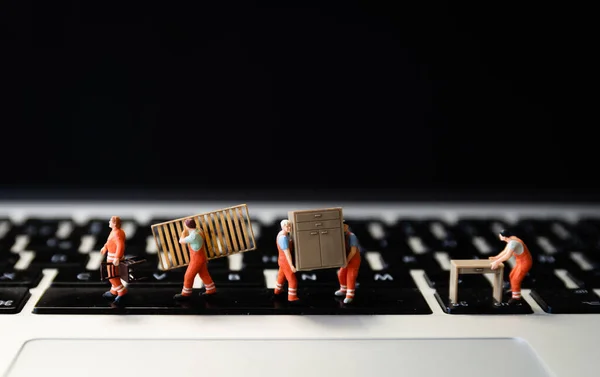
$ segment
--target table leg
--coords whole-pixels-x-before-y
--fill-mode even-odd
[[[452,266],[450,270],[450,276],[449,293],[450,303],[452,304],[457,303],[458,280],[458,268],[454,266]]]
[[[493,296],[497,303],[501,303],[502,301],[502,295],[503,275],[503,271],[504,267],[500,265],[495,273],[493,283]]]

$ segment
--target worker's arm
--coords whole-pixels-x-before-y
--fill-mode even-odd
[[[189,232],[189,235],[186,233],[187,229],[182,233],[182,235],[179,240],[179,243],[183,244],[184,243],[189,243],[193,242],[196,238],[197,234],[196,232]]]

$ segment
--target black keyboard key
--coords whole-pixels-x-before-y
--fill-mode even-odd
[[[52,286],[100,286],[98,285],[107,286],[111,284],[107,281],[101,281],[100,273],[99,269],[95,270],[87,270],[83,268],[78,269],[61,269],[52,281]]]
[[[89,260],[89,255],[85,254],[65,253],[37,253],[31,263],[32,268],[76,268],[78,267],[85,268]]]
[[[10,250],[14,243],[17,229],[12,223],[9,219],[4,218],[0,218],[0,255],[2,252],[2,250]]]
[[[137,280],[130,282],[129,285],[133,289],[138,286],[169,286],[182,287],[186,270],[186,267],[185,267],[165,271],[159,270],[152,270],[152,271],[144,269],[139,270],[135,275]]]
[[[597,269],[600,268],[600,249],[586,249],[581,251],[586,261],[590,263],[593,267]]]
[[[228,257],[221,257],[209,260],[208,261],[207,265],[209,270],[210,271],[220,269],[224,270],[229,269],[229,261]]]
[[[564,239],[559,236],[555,230],[557,226],[561,226],[565,232],[567,224],[558,220],[540,219],[531,219],[525,218],[518,221],[515,228],[519,231],[521,237],[526,243],[532,253],[543,253],[550,254],[571,251],[575,246],[574,240],[568,237]]]
[[[274,298],[272,289],[250,288],[220,288],[215,296],[198,296],[198,291],[193,292],[190,301],[178,302],[172,298],[179,290],[174,287],[138,287],[129,291],[122,305],[116,306],[101,296],[107,289],[87,287],[67,288],[49,287],[33,309],[36,314],[194,314],[262,315],[289,314],[328,315],[376,314],[432,314],[431,310],[420,292],[415,289],[358,289],[354,301],[350,304],[343,304],[343,297],[334,296],[335,289],[317,288],[318,287],[299,289],[300,302],[290,303],[283,299]]]
[[[15,243],[16,238],[13,236],[5,236],[4,238],[0,239],[0,262],[1,264],[2,256],[3,254],[11,252],[11,250],[13,247]]]
[[[0,287],[0,314],[15,314],[21,312],[24,306],[27,301],[31,296],[29,292],[29,288],[25,287]]]
[[[319,269],[321,270],[305,271],[297,271],[296,276],[299,287],[311,287],[320,286],[339,287],[339,281],[337,275],[338,269]],[[360,272],[359,274],[359,279],[356,280],[359,281],[360,277]]]
[[[559,314],[577,314],[600,313],[600,298],[596,293],[591,290],[583,289],[536,289],[531,291],[531,295],[544,311],[548,313]]]
[[[69,219],[41,219],[29,218],[19,227],[18,234],[26,235],[33,239],[39,238],[44,239],[56,236],[59,229],[59,227],[66,225],[71,229],[75,229],[76,226],[73,220]],[[64,235],[69,237],[70,232]]]
[[[423,227],[429,235],[428,240],[432,248],[436,251],[444,251],[451,252],[455,250],[463,250],[458,248],[458,239],[453,228],[441,220],[437,219],[430,219],[426,220],[423,220]]]
[[[468,219],[464,218],[457,221],[456,228],[463,234],[458,236],[460,244],[465,246],[470,243],[481,256],[495,255],[501,252],[506,245],[505,243],[499,240],[498,234],[503,228],[509,226],[500,220],[492,219]]]
[[[273,252],[267,253],[261,251],[263,250],[260,249],[255,250],[243,253],[242,261],[243,269],[257,269],[261,270],[266,269],[278,269],[278,254]]]
[[[415,282],[408,270],[394,269],[396,270],[385,270],[373,271],[369,273],[359,273],[357,280],[362,288],[385,289],[398,289],[402,288],[411,289],[416,289],[417,287]]]
[[[567,287],[564,281],[557,276],[554,271],[535,271],[531,270],[528,274],[523,280],[521,285],[523,289],[545,288],[562,289]],[[510,286],[508,279],[508,275],[504,275],[506,276],[505,284],[505,288],[509,290]]]
[[[0,266],[12,266],[18,262],[20,258],[20,256],[16,253],[14,253],[8,250],[9,249],[4,249],[0,248]]]
[[[386,248],[380,252],[383,260],[384,269],[393,270],[397,269],[401,270],[422,269],[428,271],[437,271],[441,270],[441,267],[433,253],[417,255],[412,253],[405,253],[393,251]]]
[[[578,242],[578,246],[581,248],[592,249],[600,249],[600,226],[597,220],[593,219],[581,219],[573,228],[576,234]]]
[[[443,311],[450,314],[487,315],[527,314],[532,314],[533,311],[528,303],[524,300],[518,305],[508,305],[508,301],[513,295],[509,292],[504,292],[502,302],[497,304],[493,298],[493,290],[491,284],[487,289],[477,288],[459,288],[458,293],[458,301],[450,305],[449,294],[449,286],[442,289],[436,289],[435,296]]]
[[[491,289],[491,285],[484,275],[478,274],[459,274],[458,279],[458,289],[468,288],[486,290]],[[425,278],[428,284],[431,288],[438,289],[447,290],[450,283],[450,272],[445,270],[435,272],[425,271]]]
[[[399,315],[424,315],[433,313],[418,289],[386,288],[369,288],[360,286],[356,290],[356,294],[351,304],[343,304],[344,297],[334,297],[334,291],[323,288],[313,288],[299,289],[298,293],[301,303],[290,305],[286,300],[280,301],[281,308],[289,310],[289,314],[320,315],[340,315],[345,314],[382,315],[388,314]]]
[[[43,275],[41,270],[35,269],[22,270],[4,269],[0,268],[0,287],[25,287],[32,288],[38,285],[41,280]]]
[[[596,269],[592,270],[568,270],[567,275],[570,279],[574,281],[578,286],[582,288],[593,289],[600,289],[600,269]]]
[[[29,243],[24,247],[24,250],[47,253],[61,253],[65,254],[72,253],[77,253],[81,244],[81,239],[78,237],[68,238],[64,239],[53,236],[51,237],[47,237],[30,239]]]
[[[393,225],[387,228],[387,233],[388,246],[393,249],[407,250],[413,253],[418,254],[427,253],[433,251],[432,245],[424,241],[428,239],[428,233],[420,221],[411,219],[400,219]]]
[[[244,270],[240,271],[222,270],[209,270],[210,275],[218,288],[223,287],[241,287],[239,288],[247,287],[266,288],[266,282],[264,274],[261,270]],[[180,281],[181,286],[183,283],[183,275]]]
[[[560,254],[552,254],[554,255],[542,254],[532,255],[533,259],[533,265],[536,271],[552,271],[557,269],[576,270],[580,268],[576,262],[572,259],[569,253],[562,253]]]

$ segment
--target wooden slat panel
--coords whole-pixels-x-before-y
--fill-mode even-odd
[[[161,226],[157,228],[160,235],[162,250],[166,251],[168,250],[168,246],[165,240],[165,236],[168,238],[168,234],[165,235],[165,234],[163,226]],[[168,257],[168,253],[167,252],[163,252],[163,257],[161,258],[161,262],[163,265],[163,269],[167,270],[171,268],[172,266],[171,261]]]
[[[236,237],[236,233],[233,227],[229,209],[228,209],[224,211],[226,216],[229,229],[233,246],[233,251],[238,253],[241,249],[238,245]]]
[[[235,226],[236,230],[236,234],[239,242],[240,248],[240,250],[245,250],[247,247],[244,242],[243,235],[241,229],[243,226],[243,222],[241,227],[240,225],[240,219],[235,209],[232,209],[232,220]]]
[[[232,249],[227,226],[224,216],[223,212],[227,211],[226,210],[224,211],[220,211],[219,213],[221,228],[223,232],[223,237],[225,241],[225,247],[226,245],[225,254],[229,255],[236,251],[238,251]]]
[[[251,223],[250,218],[248,207],[245,205],[242,207],[245,209],[247,218],[248,220],[248,226],[250,231],[250,235],[251,241],[252,241],[250,245],[248,245],[248,248],[252,248],[255,247],[255,240],[253,228]]]
[[[220,226],[218,214],[215,212],[212,213],[213,225],[216,231],[216,235],[218,242],[218,247],[217,254],[222,257],[225,247],[225,242],[222,236],[221,228]]]
[[[212,216],[212,212],[209,214],[207,214],[207,223],[209,227],[210,231],[209,230],[213,248],[213,256],[215,257],[219,257],[220,255],[220,246],[217,238],[216,237],[215,229],[214,228]]]
[[[186,266],[189,262],[189,253],[186,245],[179,244],[179,238],[185,228],[184,221],[191,218],[195,220],[197,227],[203,236],[208,259],[213,259],[227,256],[237,253],[256,249],[253,230],[247,206],[245,204],[227,208],[152,225],[152,230],[163,270],[167,270]]]
[[[215,256],[214,249],[214,247],[210,238],[210,234],[206,219],[206,215],[199,215],[198,217],[201,223],[201,227],[203,231],[203,237],[206,244],[207,256],[210,259]]]
[[[240,219],[241,226],[245,241],[246,241],[246,248],[250,248],[251,244],[248,236],[247,227],[244,219],[244,215],[242,209],[238,207],[237,209]]]
[[[179,248],[180,246],[181,248],[181,254],[183,258],[181,262],[183,264],[189,264],[189,249],[187,244],[180,244],[177,237],[176,242]],[[182,235],[184,228],[185,230],[185,226],[182,222],[178,221],[175,223],[178,235]]]
[[[179,237],[179,235],[175,229],[174,224],[172,221],[170,224],[169,222],[169,228],[171,232],[171,237],[170,241],[172,242],[176,257],[174,265],[180,265],[183,260],[183,258],[181,252],[180,245],[178,241]]]
[[[155,242],[160,263],[163,269],[167,269],[163,261],[162,260],[162,244],[159,239],[158,231],[158,227],[156,227],[152,226],[151,228]]]

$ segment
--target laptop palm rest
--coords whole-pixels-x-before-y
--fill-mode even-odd
[[[108,375],[153,377],[175,376],[179,377],[198,376],[292,377],[339,376],[349,377],[358,376],[436,376],[485,377],[508,376],[538,377],[552,376],[530,346],[520,339],[378,339],[236,340],[130,340],[109,339],[67,340],[39,339],[25,343],[5,376],[10,377],[50,376],[71,377],[104,377]]]

